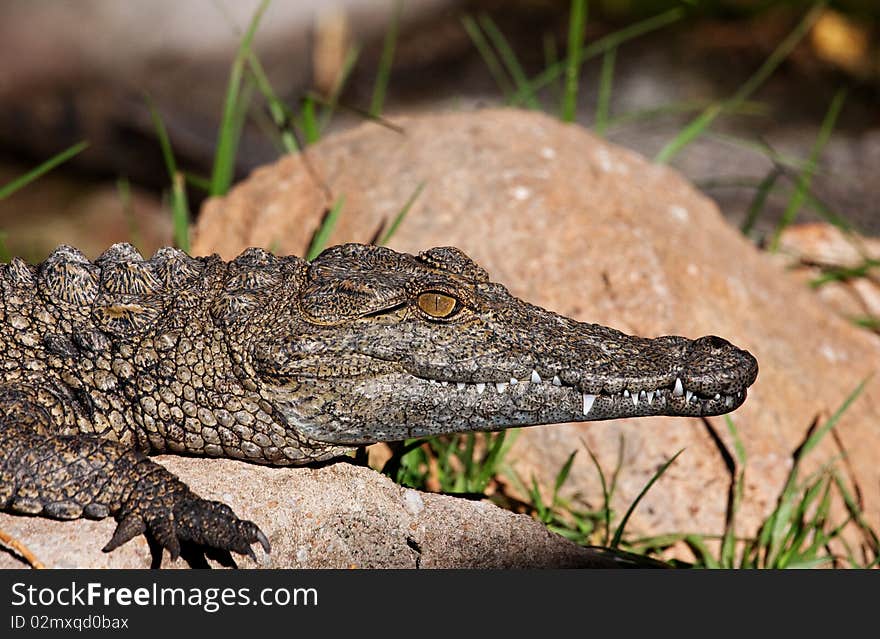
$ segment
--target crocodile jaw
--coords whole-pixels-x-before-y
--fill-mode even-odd
[[[388,370],[354,377],[302,377],[289,387],[277,387],[271,398],[290,424],[315,440],[346,445],[354,445],[458,432],[489,431],[508,427],[663,415],[696,417],[719,415],[735,410],[745,401],[748,387],[757,375],[757,364],[750,354],[727,345],[738,361],[724,389],[714,390],[720,383],[717,375],[708,381],[699,371],[685,366],[655,387],[657,377],[604,379],[581,372],[540,373],[538,367],[520,378],[512,376],[502,381],[454,381],[413,375],[399,366],[389,366]],[[700,341],[679,338],[691,345],[688,351],[698,350]]]

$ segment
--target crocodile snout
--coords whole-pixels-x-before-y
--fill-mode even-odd
[[[758,364],[756,358],[746,350],[737,347],[721,337],[712,335],[699,338],[691,342],[684,358],[683,372],[686,386],[704,395],[710,395],[714,393],[731,394],[744,390],[755,381],[758,371]]]

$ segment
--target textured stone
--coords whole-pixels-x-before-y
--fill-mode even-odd
[[[507,568],[591,566],[601,562],[597,555],[547,531],[542,524],[524,515],[513,514],[488,503],[420,492],[400,487],[372,470],[342,463],[319,469],[289,469],[261,467],[229,460],[189,459],[166,456],[155,458],[204,497],[224,501],[240,515],[256,521],[273,543],[272,553],[266,555],[256,546],[257,563],[236,555],[240,568]],[[137,568],[150,566],[150,549],[142,535],[110,553],[102,553],[100,547],[113,536],[114,520],[61,522],[0,513],[0,528],[23,542],[49,568]],[[24,567],[23,563],[8,553],[0,552],[0,568]],[[183,559],[172,563],[165,552],[163,567],[187,567]]]
[[[231,258],[246,246],[270,247],[280,253],[303,255],[328,203],[314,174],[321,176],[335,198],[345,195],[345,206],[329,242],[368,241],[382,222],[388,224],[423,181],[426,186],[389,246],[412,253],[437,245],[454,245],[465,251],[517,296],[563,314],[642,335],[721,335],[754,353],[762,369],[745,406],[732,415],[748,452],[747,486],[738,531],[749,532],[770,509],[790,467],[791,456],[814,418],[831,414],[880,361],[880,340],[832,315],[812,295],[725,222],[716,207],[675,172],[607,143],[580,128],[537,113],[496,110],[399,119],[404,136],[372,124],[326,139],[308,151],[312,172],[299,157],[288,157],[258,170],[225,198],[208,201],[199,220],[193,251]],[[588,444],[607,470],[614,465],[621,434],[627,447],[614,506],[625,508],[663,461],[683,447],[685,452],[643,501],[632,522],[633,529],[648,533],[684,530],[716,533],[722,528],[729,478],[717,449],[701,421],[675,417],[524,429],[510,456],[525,479],[535,472],[548,486],[570,452]],[[864,497],[869,521],[876,526],[880,520],[880,430],[880,378],[873,378],[836,427]],[[602,489],[586,454],[578,455],[567,486],[598,506]],[[811,457],[814,466],[839,452],[829,437]],[[709,420],[729,449],[733,446],[722,418]]]
[[[837,227],[824,223],[809,223],[786,227],[780,238],[780,257],[793,272],[807,284],[820,277],[825,269],[855,269],[863,266],[867,260],[880,261],[880,238],[862,236],[856,233],[845,234]],[[828,282],[815,289],[820,299],[836,312],[846,318],[859,318],[870,317],[880,320],[880,285],[876,278],[876,268],[868,276]]]

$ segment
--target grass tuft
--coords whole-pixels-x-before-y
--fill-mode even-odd
[[[726,416],[728,429],[734,440],[734,450],[740,472],[734,474],[732,490],[734,499],[729,503],[725,531],[721,537],[691,533],[674,533],[636,540],[631,545],[645,553],[663,549],[683,541],[696,557],[695,568],[809,568],[839,563],[839,558],[830,551],[830,542],[836,541],[848,549],[848,543],[840,536],[844,528],[854,523],[865,540],[863,556],[859,559],[849,548],[847,560],[852,567],[867,567],[877,562],[880,546],[877,533],[865,522],[858,504],[833,468],[833,461],[801,480],[801,471],[803,461],[835,426],[863,390],[870,377],[862,381],[840,406],[821,426],[811,427],[803,443],[794,451],[792,467],[780,492],[774,509],[765,519],[753,538],[737,538],[734,532],[734,523],[743,494],[746,460],[745,451],[732,420]],[[833,488],[840,494],[847,508],[848,518],[838,523],[832,523],[830,514]],[[717,556],[711,551],[707,542],[718,539],[721,543]]]
[[[243,121],[247,108],[248,99],[243,99],[247,94],[243,89],[244,69],[251,55],[251,44],[262,17],[269,5],[269,0],[262,0],[254,14],[240,44],[231,68],[217,142],[211,179],[211,196],[218,196],[227,193],[234,177],[235,159]]]
[[[345,196],[340,196],[324,217],[321,224],[313,237],[308,250],[306,258],[307,261],[312,261],[323,251],[335,226],[344,204]]]
[[[610,49],[614,49],[626,42],[661,28],[668,26],[681,19],[685,14],[684,9],[677,7],[625,27],[598,40],[580,50],[576,63],[581,64],[594,57],[603,54]],[[564,60],[546,68],[516,91],[508,100],[511,105],[516,106],[528,102],[537,92],[555,81],[563,75],[568,61]]]
[[[685,450],[681,449],[660,467],[642,489],[636,499],[632,502],[618,525],[616,529],[610,545],[611,548],[617,548],[620,544],[625,528],[628,521],[638,504],[646,494],[651,487],[665,472],[669,467]]]
[[[189,225],[190,213],[186,188],[186,177],[178,168],[171,143],[163,119],[151,99],[148,95],[146,99],[158,140],[171,185],[170,205],[171,205],[173,229],[173,245],[188,253],[190,246]]]
[[[595,118],[594,129],[599,135],[603,135],[607,129],[609,120],[610,102],[614,71],[617,48],[607,50],[603,56],[600,74],[599,88]]]
[[[513,86],[503,69],[498,57],[494,51],[474,18],[467,15],[462,17],[461,21],[466,32],[469,36],[483,59],[484,63],[504,96],[509,101],[513,98],[514,92]]]
[[[570,7],[567,56],[565,63],[565,82],[561,113],[561,119],[565,122],[573,122],[576,116],[578,84],[583,55],[582,54],[587,16],[587,5],[586,0],[572,0]]]
[[[747,81],[741,85],[732,97],[727,100],[711,104],[659,152],[655,159],[656,163],[667,164],[682,150],[706,131],[718,116],[738,107],[741,103],[749,98],[779,66],[783,62],[812,27],[821,14],[826,2],[814,2],[812,8]]]
[[[88,147],[88,141],[82,141],[66,149],[19,177],[0,187],[0,200],[5,199],[58,166],[80,153]]]
[[[798,176],[795,188],[791,195],[785,210],[770,242],[768,248],[772,252],[777,252],[781,236],[785,228],[792,224],[806,199],[816,170],[818,160],[832,133],[846,97],[846,90],[841,89],[834,96],[824,118],[818,135],[811,150],[809,158]]]
[[[483,495],[499,472],[500,466],[516,435],[515,429],[492,433],[468,433],[422,439],[407,440],[386,463],[382,472],[398,483],[410,487],[451,494]]]
[[[372,116],[377,117],[382,115],[393,62],[399,28],[402,6],[402,0],[394,0],[391,20],[383,42],[383,47],[377,71],[369,112]]]

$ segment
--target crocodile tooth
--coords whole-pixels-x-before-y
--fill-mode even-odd
[[[630,395],[628,389],[624,389],[622,392],[623,397],[629,397]]]
[[[517,378],[511,376],[509,384],[514,385],[518,383],[518,382]]]
[[[693,395],[693,392],[689,390],[688,389],[685,393],[686,403],[690,401]]]
[[[647,401],[650,406],[653,402],[655,391],[652,390],[647,392]]]
[[[674,387],[673,392],[673,396],[679,397],[684,394],[684,390],[683,385],[680,378],[676,378]]]
[[[587,393],[583,393],[583,414],[586,416],[590,411],[597,396]]]
[[[552,384],[556,386],[561,386],[562,384],[560,378],[556,375],[555,374],[552,380]]]
[[[496,389],[498,393],[504,393],[508,385],[509,384],[505,383],[497,382],[496,384],[495,382]]]
[[[462,382],[458,382],[457,384],[456,382],[456,388],[459,390],[464,390],[466,385],[466,384]]]
[[[476,385],[476,389],[478,393],[478,394],[482,394],[486,388],[486,384],[484,383],[477,383]]]
[[[714,397],[714,400],[719,400],[720,398],[720,394],[716,393]]]
[[[533,369],[531,373],[531,377],[530,381],[533,383],[539,383],[543,380],[542,379],[538,373]]]
[[[637,407],[639,402],[639,394],[634,392],[631,395],[631,397],[634,407]]]
[[[443,387],[448,386],[448,381],[444,380],[443,380],[440,382]]]
[[[732,407],[733,403],[733,397],[728,395],[725,399],[725,403],[726,407]]]

